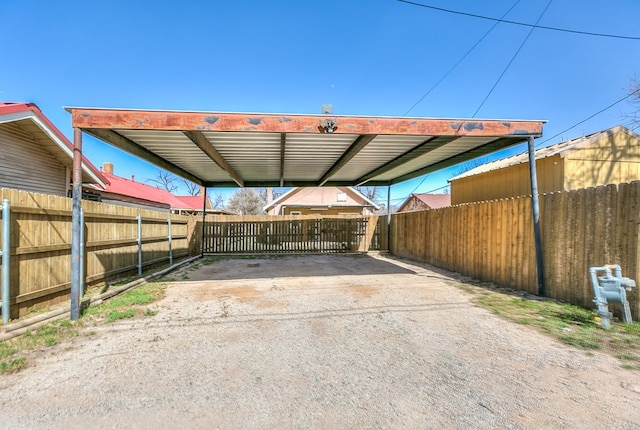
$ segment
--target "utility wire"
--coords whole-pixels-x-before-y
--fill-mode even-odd
[[[592,32],[573,30],[555,27],[545,26],[540,26],[536,24],[531,24],[520,22],[501,19],[480,15],[464,12],[418,3],[406,0],[398,0],[396,1],[416,6],[444,12],[482,19],[501,22],[509,24],[523,26],[548,30],[592,36],[614,38],[632,40],[640,40],[640,37],[610,34]]]
[[[566,129],[561,131],[553,136],[535,145],[536,148],[545,143],[550,141],[564,133],[571,130],[576,127],[591,119],[627,99],[635,95],[640,93],[640,87],[634,91],[630,93],[625,96],[586,118]]]
[[[408,111],[402,116],[406,116],[418,105],[445,79],[477,46],[487,37],[500,22],[501,21],[497,21],[467,52],[434,84]],[[501,19],[507,16],[511,11],[521,0],[518,0],[502,15]]]
[[[494,84],[474,113],[472,117],[474,119],[484,104],[495,89],[523,47],[531,35],[535,28],[535,26],[529,30],[527,35],[520,45],[519,47]],[[551,4],[553,0],[549,0],[546,6],[536,21],[536,25],[542,18]]]

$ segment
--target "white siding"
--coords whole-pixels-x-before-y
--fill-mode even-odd
[[[26,132],[16,124],[12,123],[0,124],[0,187],[17,189],[61,196],[66,196],[67,187],[66,178],[66,168],[51,154],[44,149]]]

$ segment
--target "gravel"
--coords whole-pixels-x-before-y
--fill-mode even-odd
[[[165,278],[170,284],[165,298],[151,306],[158,314],[99,326],[73,340],[29,355],[30,366],[14,374],[0,376],[0,421],[3,428],[22,429],[92,428],[135,429],[176,428],[465,428],[486,429],[590,428],[640,429],[640,373],[622,368],[618,359],[599,353],[588,353],[566,346],[531,329],[501,319],[471,304],[469,294],[454,286],[459,280],[414,264],[381,256],[312,255],[228,260],[182,268]]]

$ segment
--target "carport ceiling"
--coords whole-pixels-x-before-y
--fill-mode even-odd
[[[210,187],[254,187],[348,185],[391,185],[479,157],[542,135],[543,121],[369,117],[353,116],[265,114],[105,109],[72,107],[67,109],[72,115],[72,126],[166,170],[198,184]]]

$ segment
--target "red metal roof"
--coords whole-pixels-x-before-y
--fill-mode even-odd
[[[72,154],[73,150],[73,145],[62,133],[41,111],[36,104],[24,102],[0,102],[0,115],[7,115],[21,113],[31,112],[37,116],[39,120],[43,123],[50,133],[54,134],[62,143],[67,146]],[[92,174],[105,183],[107,180],[100,170],[93,165],[84,155],[82,158],[82,163],[86,168],[90,170]]]
[[[174,209],[189,209],[202,211],[203,205],[203,200],[201,196],[177,196],[167,191],[130,179],[123,178],[106,172],[101,173],[108,179],[109,183],[105,189],[108,193],[141,199],[153,202],[165,204]]]
[[[450,194],[432,194],[425,193],[421,194],[412,194],[417,198],[424,203],[433,209],[450,206],[451,204],[451,198]]]

